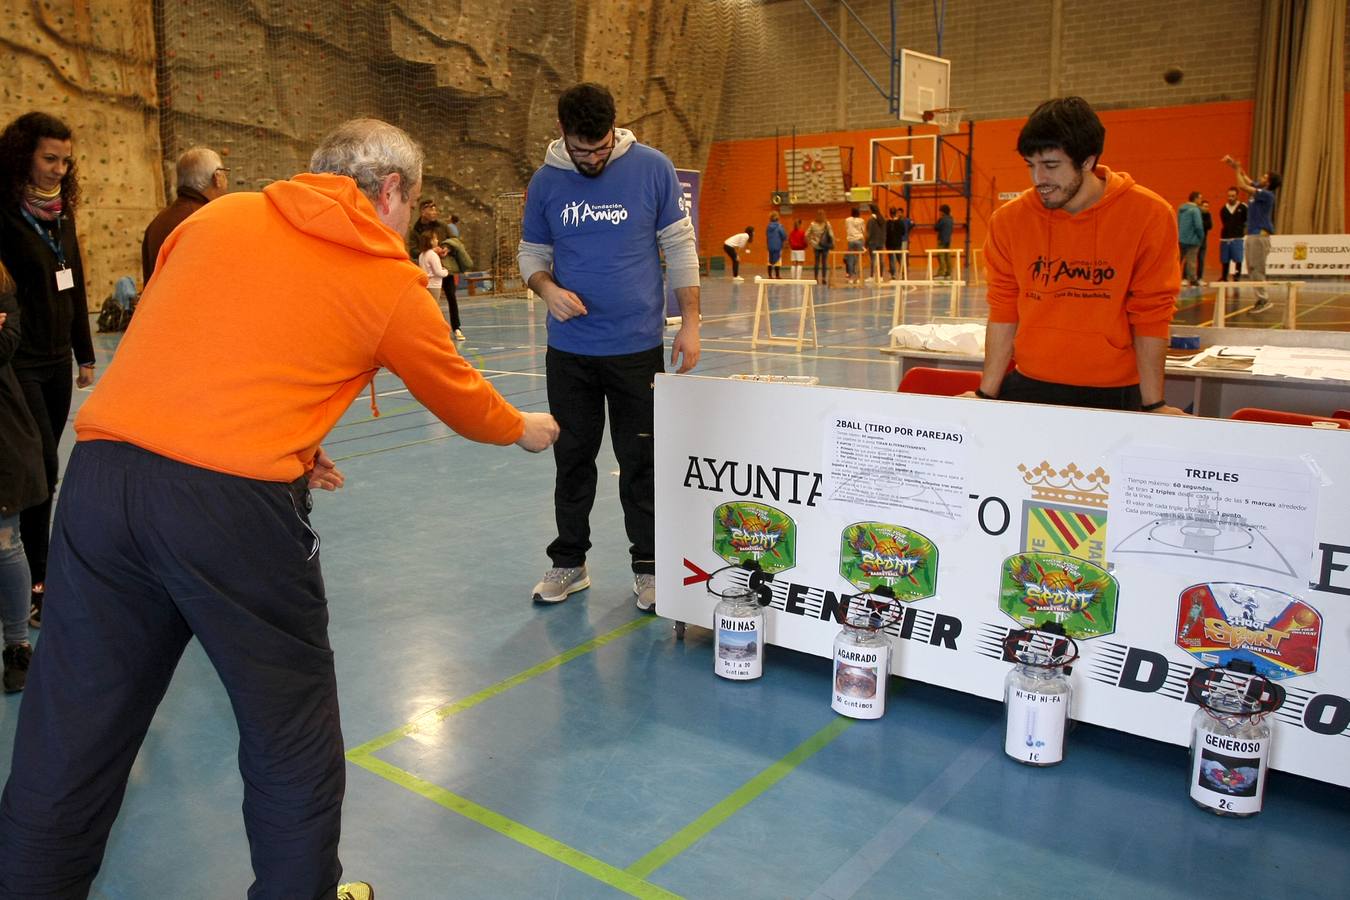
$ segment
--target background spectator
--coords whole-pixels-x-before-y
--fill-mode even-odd
[[[76,232],[75,215],[80,200],[71,129],[58,119],[37,111],[17,117],[0,134],[0,259],[12,275],[23,323],[21,340],[11,362],[40,435],[48,495],[46,500],[21,512],[22,539],[32,581],[32,625],[40,625],[48,555],[52,501],[58,477],[58,449],[72,403],[72,360],[79,362],[74,384],[85,388],[94,382],[95,358],[90,331],[83,263]]]

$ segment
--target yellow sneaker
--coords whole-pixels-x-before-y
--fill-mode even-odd
[[[339,885],[337,892],[337,900],[374,900],[375,894],[372,886],[365,882],[352,882]]]

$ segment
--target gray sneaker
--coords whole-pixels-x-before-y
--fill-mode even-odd
[[[586,565],[578,567],[552,567],[533,588],[533,601],[540,603],[558,603],[563,601],[571,594],[586,589],[591,585]]]
[[[638,609],[644,612],[654,612],[656,604],[656,580],[654,574],[639,573],[635,575],[633,589],[636,599],[635,603]]]

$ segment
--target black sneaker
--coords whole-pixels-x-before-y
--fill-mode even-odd
[[[3,651],[3,687],[5,693],[17,693],[24,689],[33,649],[27,644],[16,644],[5,647]]]

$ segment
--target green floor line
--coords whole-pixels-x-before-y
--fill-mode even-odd
[[[406,737],[420,732],[423,728],[434,725],[451,716],[466,710],[540,675],[659,620],[657,616],[643,616],[594,638],[461,700],[439,707],[421,715],[412,721],[349,750],[346,755],[351,762],[358,762],[357,757],[375,753]]]
[[[855,723],[853,719],[838,717],[779,760],[755,776],[730,795],[660,845],[627,868],[626,872],[633,876],[644,879],[678,855],[785,777]]]
[[[680,896],[602,861],[465,798],[423,780],[370,754],[351,751],[347,756],[352,762],[383,778],[520,844],[631,896],[639,898],[676,898]]]

